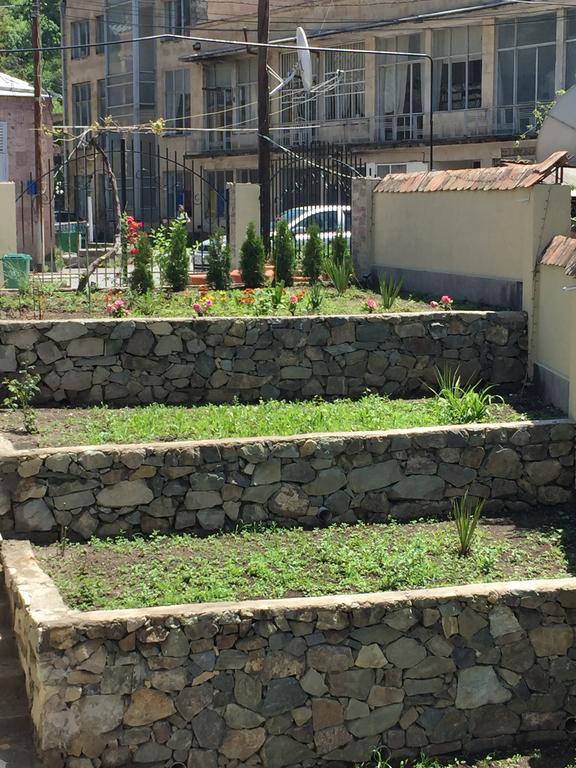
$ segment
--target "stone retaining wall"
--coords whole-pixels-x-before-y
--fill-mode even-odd
[[[75,448],[11,452],[0,456],[0,532],[9,536],[54,538],[62,532],[75,539],[145,531],[192,531],[200,534],[237,527],[238,523],[273,522],[283,525],[296,524],[312,527],[338,522],[375,521],[445,515],[454,498],[469,490],[472,495],[486,499],[486,514],[521,513],[534,509],[568,504],[574,501],[574,445],[576,425],[569,420],[444,427],[385,432],[325,434],[279,438],[223,440],[209,442]]]
[[[375,746],[394,757],[484,751],[561,740],[576,729],[576,580],[528,582],[394,593],[85,613],[68,611],[46,575],[39,570],[27,543],[4,543],[5,576],[14,609],[19,648],[27,679],[38,743],[49,768],[93,768],[131,765],[170,768],[177,762],[191,768],[235,768],[244,765],[284,768],[330,766],[337,768],[369,759]]]
[[[213,319],[125,319],[74,321],[0,322],[0,375],[14,373],[24,361],[32,363],[41,377],[40,403],[125,404],[156,402],[176,403],[265,399],[360,396],[368,389],[393,395],[404,395],[427,390],[427,385],[435,383],[436,369],[459,365],[465,379],[476,374],[510,391],[518,388],[526,376],[527,323],[524,312],[432,312],[419,314],[394,314],[377,316]]]

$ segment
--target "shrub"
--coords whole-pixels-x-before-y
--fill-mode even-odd
[[[382,275],[379,280],[379,291],[382,298],[382,303],[385,310],[391,309],[394,303],[399,296],[402,286],[402,280],[395,281],[394,276]]]
[[[184,223],[174,219],[171,225],[170,232],[170,242],[165,267],[165,278],[172,290],[176,292],[184,290],[188,284],[188,279],[189,261],[187,249],[187,231]]]
[[[241,276],[245,286],[248,288],[258,288],[265,284],[265,266],[266,256],[263,242],[260,236],[256,231],[255,225],[252,221],[247,228],[246,238],[241,248],[240,265]]]
[[[231,263],[229,247],[224,242],[222,232],[218,231],[211,236],[210,241],[207,260],[208,264],[207,271],[207,281],[209,286],[214,290],[229,290],[231,286],[230,271]]]
[[[3,400],[3,406],[9,410],[14,411],[20,411],[22,415],[24,429],[29,434],[33,434],[38,431],[37,426],[36,415],[31,405],[33,398],[38,394],[40,378],[38,374],[32,373],[33,369],[29,363],[24,363],[18,374],[18,378],[6,379],[2,382],[8,392],[8,396]]]
[[[351,277],[353,273],[353,267],[352,258],[345,237],[339,231],[332,241],[329,255],[324,261],[324,269],[333,285],[340,294],[344,293],[349,286]]]
[[[459,556],[467,556],[470,552],[475,533],[484,505],[484,500],[473,502],[468,500],[468,493],[467,490],[463,498],[453,500],[452,515],[456,529],[459,542]]]
[[[154,287],[154,282],[151,270],[152,262],[152,246],[147,233],[140,233],[135,246],[136,252],[134,259],[135,265],[130,277],[130,287],[133,292],[139,294],[144,294],[153,291]]]
[[[296,258],[294,238],[286,220],[280,220],[277,225],[274,237],[273,247],[275,270],[275,284],[283,282],[285,287],[289,287],[293,285]]]
[[[433,390],[440,405],[445,412],[448,421],[455,424],[470,423],[485,420],[488,415],[490,407],[496,402],[502,402],[502,398],[491,394],[492,385],[481,387],[479,382],[472,384],[468,382],[463,384],[458,370],[454,371],[448,369],[443,372],[437,371],[438,390]]]
[[[308,239],[305,245],[302,264],[302,269],[303,273],[308,279],[311,284],[317,283],[322,273],[322,268],[324,257],[324,245],[320,235],[320,227],[316,224],[311,224],[307,230]]]

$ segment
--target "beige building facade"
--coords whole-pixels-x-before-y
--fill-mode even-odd
[[[347,47],[352,53],[329,51],[311,54],[318,93],[304,93],[297,75],[271,102],[273,151],[279,154],[328,142],[346,145],[365,161],[368,175],[377,176],[429,168],[430,104],[434,120],[434,169],[487,167],[521,156],[532,159],[535,144],[529,137],[518,143],[518,137],[530,132],[536,105],[553,101],[557,92],[576,83],[576,2],[530,7],[515,0],[476,2],[445,0],[353,4],[335,1],[272,8],[271,39],[292,44],[296,25],[304,26],[312,47]],[[162,116],[167,128],[160,137],[132,136],[142,157],[156,153],[171,160],[154,173],[154,200],[143,189],[133,189],[135,208],[156,209],[159,216],[171,216],[180,201],[193,213],[224,223],[226,183],[257,181],[257,99],[255,49],[181,39],[129,43],[132,36],[169,34],[255,40],[256,15],[238,15],[237,6],[201,0],[106,0],[103,13],[70,10],[62,16],[65,42],[121,43],[72,51],[66,66],[66,120],[69,125],[86,125],[109,114],[122,125],[141,125]],[[271,50],[270,67],[283,78],[294,69],[294,51]]]

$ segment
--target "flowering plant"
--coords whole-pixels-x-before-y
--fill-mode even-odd
[[[453,304],[453,299],[448,295],[443,295],[439,301],[430,301],[430,307],[435,310],[439,309],[440,307],[444,310],[447,311],[451,309]]]
[[[369,313],[373,313],[376,308],[377,304],[375,300],[372,298],[368,298],[366,302],[366,306]]]
[[[214,298],[209,294],[200,291],[200,295],[196,301],[192,305],[192,307],[198,316],[204,316],[208,315],[210,310],[214,304]]]
[[[292,294],[289,299],[289,310],[291,315],[294,316],[296,312],[298,303],[300,299],[298,295],[296,294]]]
[[[106,305],[106,311],[108,315],[112,317],[119,318],[125,317],[129,315],[128,306],[127,302],[123,298],[118,298]]]

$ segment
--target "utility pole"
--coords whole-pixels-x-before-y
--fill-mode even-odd
[[[260,229],[266,252],[270,253],[271,185],[271,157],[269,137],[270,123],[270,109],[268,59],[268,49],[263,46],[258,48],[258,163],[260,190]],[[268,44],[269,40],[270,8],[270,0],[258,0],[258,23],[257,27],[258,43]]]
[[[32,15],[32,45],[35,50],[33,56],[34,78],[34,130],[36,193],[35,200],[37,235],[35,239],[36,247],[35,262],[37,266],[44,266],[45,250],[44,243],[43,178],[43,143],[44,139],[43,130],[42,103],[42,63],[41,40],[41,0],[33,0]]]

